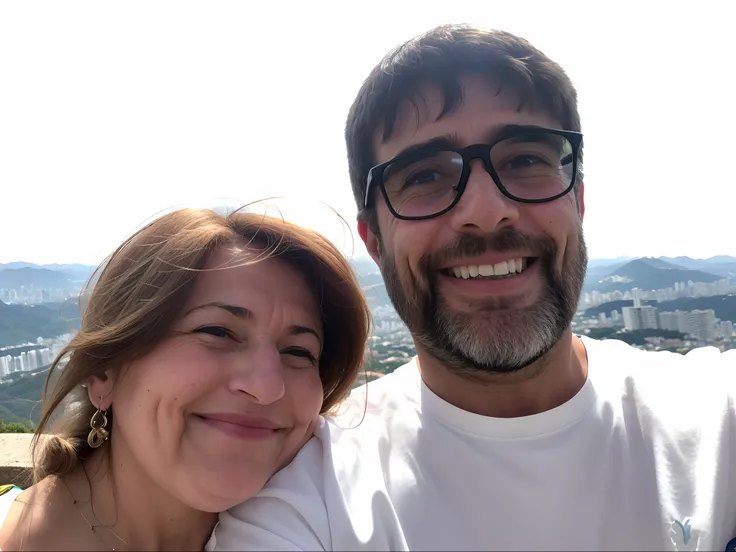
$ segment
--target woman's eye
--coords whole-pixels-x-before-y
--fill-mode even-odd
[[[232,337],[232,333],[226,328],[218,326],[205,326],[195,330],[194,333],[202,333],[214,336],[219,338],[223,338]]]
[[[301,348],[289,348],[282,351],[282,354],[285,354],[309,360],[311,363],[315,363],[316,359],[314,355],[309,351],[305,349]]]

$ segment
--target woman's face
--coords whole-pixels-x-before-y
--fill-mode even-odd
[[[311,436],[321,407],[323,392],[318,367],[323,335],[319,308],[312,292],[296,271],[276,257],[244,266],[200,273],[190,298],[168,337],[146,356],[128,365],[115,379],[110,396],[115,416],[110,438],[114,451],[129,449],[124,454],[131,456],[151,479],[181,501],[198,510],[218,512],[254,496],[278,469],[287,463]],[[236,252],[223,250],[214,255],[206,268],[214,268],[232,260]]]

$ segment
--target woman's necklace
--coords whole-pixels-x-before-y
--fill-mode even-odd
[[[74,498],[63,479],[58,477],[67,493],[72,501],[75,507],[89,527],[92,533],[94,533],[97,539],[106,546],[110,545],[105,542],[97,531],[99,527],[104,528],[127,547],[128,543],[113,531],[110,526],[102,524],[95,518],[96,524],[92,524],[85,515],[79,506],[80,501]],[[93,517],[94,515],[94,511],[91,507]],[[90,498],[91,496],[91,485],[90,487]],[[114,551],[117,549],[113,547],[112,550]],[[86,476],[86,469],[85,474]]]

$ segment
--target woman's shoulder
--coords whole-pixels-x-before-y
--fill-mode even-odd
[[[14,485],[2,485],[0,488],[0,528],[1,528],[6,517],[17,496],[24,492],[21,488]]]
[[[55,501],[51,497],[53,486],[50,481],[45,480],[24,490],[14,486],[3,486],[0,490],[0,549],[11,550],[24,548],[38,541],[37,537],[41,537],[40,542],[45,540],[42,535],[44,531],[44,527],[37,527],[35,521],[45,519],[49,509]],[[35,515],[29,515],[32,508]]]
[[[14,543],[13,536],[16,531],[22,508],[22,504],[16,501],[17,497],[21,495],[24,491],[19,487],[12,485],[4,485],[0,487],[0,550],[5,549],[7,550],[16,548]]]

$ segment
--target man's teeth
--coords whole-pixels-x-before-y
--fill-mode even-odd
[[[491,265],[476,265],[458,266],[451,269],[455,277],[465,279],[478,277],[501,276],[505,276],[516,273],[520,273],[527,267],[527,260],[524,258],[518,258]]]

